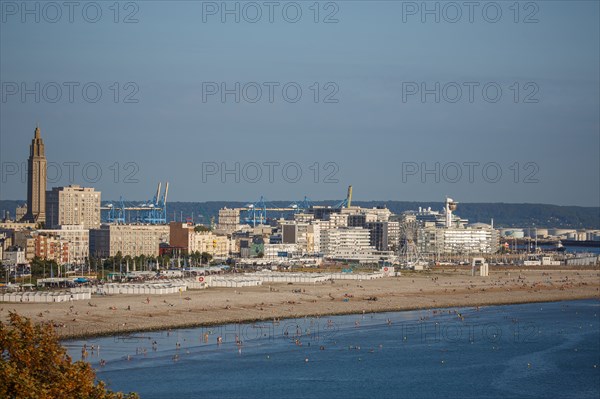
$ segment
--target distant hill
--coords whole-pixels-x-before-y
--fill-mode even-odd
[[[482,222],[489,223],[493,217],[495,227],[544,227],[600,229],[600,207],[563,206],[543,204],[472,203],[459,203],[457,214],[471,222]],[[193,216],[195,222],[208,224],[213,216],[218,220],[218,210],[224,207],[232,208],[245,206],[247,202],[221,201],[210,201],[206,202],[172,202],[168,204],[168,219],[185,220]],[[385,206],[395,213],[400,213],[407,210],[415,210],[419,207],[430,207],[435,210],[441,210],[444,204],[440,202],[373,201],[353,201],[353,205],[368,207]],[[14,216],[16,207],[25,201],[0,200],[0,218],[4,215],[5,210],[10,211],[11,216]],[[270,201],[269,205],[281,207],[289,206],[292,201]],[[321,201],[312,203],[318,205],[335,205],[337,201]],[[272,217],[280,217],[276,214],[271,214]]]

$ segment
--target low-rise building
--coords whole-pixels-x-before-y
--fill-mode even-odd
[[[2,259],[2,264],[9,266],[14,266],[27,263],[27,259],[26,259],[24,250],[19,247],[12,247],[4,251]]]
[[[38,232],[33,235],[33,239],[35,248],[35,257],[46,260],[51,260],[56,261],[56,263],[60,265],[69,263],[69,242],[56,236]]]
[[[296,220],[280,220],[279,225],[281,232],[281,243],[286,244],[296,244],[298,252],[308,255],[314,255],[320,253],[321,230],[323,221],[311,219],[303,219],[301,218]],[[330,225],[326,221],[325,224]]]
[[[218,235],[207,229],[203,226],[197,226],[187,223],[170,222],[169,226],[170,234],[170,245],[176,247],[181,248],[185,253],[204,252],[211,254],[215,258],[228,258],[231,248],[231,240],[225,235]]]
[[[24,219],[24,218],[27,213],[27,205],[26,203],[24,204],[16,207],[15,215],[15,219],[16,221],[20,221]]]
[[[78,265],[85,264],[89,256],[89,230],[85,229],[83,225],[66,225],[54,230],[47,229],[39,230],[39,233],[59,238],[68,242],[68,258],[67,262],[70,264],[76,264]]]
[[[38,224],[34,223],[23,222],[13,221],[2,221],[4,222],[0,222],[0,229],[11,230],[19,231],[26,230],[32,230],[36,228]]]
[[[284,243],[279,244],[264,244],[264,258],[272,262],[282,261],[295,256],[301,256],[301,252],[296,244]]]
[[[90,256],[99,257],[104,257],[115,256],[120,252],[122,256],[158,256],[160,243],[169,242],[170,229],[168,225],[125,224],[104,224],[98,229],[90,229],[89,236],[90,247],[89,252]]]
[[[18,230],[14,232],[14,237],[13,241],[15,246],[22,248],[25,254],[26,260],[30,261],[36,256],[36,252],[35,235],[38,233],[34,230]]]

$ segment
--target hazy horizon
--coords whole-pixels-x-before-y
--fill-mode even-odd
[[[570,207],[591,208],[600,209],[600,206],[593,206],[561,204],[524,202],[481,202],[461,201],[457,204],[473,204],[512,205],[542,205],[547,206]],[[357,199],[353,197],[352,203],[357,203],[372,202],[384,204],[388,202],[402,202],[420,204],[438,203],[443,205],[444,200],[404,200],[386,199],[388,200],[375,199],[371,200]],[[220,202],[255,203],[261,198],[257,198],[246,201],[225,199],[209,200],[168,200],[168,203],[197,203]],[[276,199],[264,198],[265,202],[288,202],[293,203],[301,199]],[[344,198],[336,199],[310,199],[311,202],[321,203],[324,202],[340,202]],[[123,199],[128,203],[138,203],[147,202],[150,198],[146,199]],[[109,199],[102,198],[102,202],[110,202],[117,203],[120,199],[108,198]],[[12,201],[26,203],[26,200],[16,199],[0,199],[0,201]]]

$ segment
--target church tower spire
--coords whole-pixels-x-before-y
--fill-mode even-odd
[[[44,143],[41,137],[41,132],[37,123],[34,133],[34,137],[30,146],[30,155],[28,161],[28,174],[27,197],[27,212],[24,218],[25,221],[37,223],[45,221],[46,197],[46,177],[47,161],[45,155],[45,148]]]

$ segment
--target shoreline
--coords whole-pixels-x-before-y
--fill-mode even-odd
[[[168,325],[155,327],[139,330],[128,330],[108,331],[90,335],[79,335],[60,336],[60,341],[66,341],[128,335],[140,333],[182,329],[191,329],[196,328],[221,326],[229,324],[250,324],[260,322],[271,321],[271,318],[258,318],[254,319],[245,319],[234,321],[219,321],[194,324]],[[539,303],[554,303],[580,300],[595,299],[600,301],[600,296],[591,296],[589,297],[582,297],[555,299],[546,299],[511,302],[505,302],[465,305],[466,304],[454,305],[452,304],[434,307],[387,309],[375,310],[368,313],[381,313],[404,312],[419,310],[459,308],[471,307],[476,306],[480,307],[517,305]],[[354,315],[363,314],[362,312],[349,310],[336,313],[316,314],[304,314],[286,316],[285,318],[278,318],[278,321],[283,321],[302,318],[315,318]]]
[[[505,305],[587,299],[600,299],[600,269],[595,267],[587,270],[495,270],[486,278],[471,276],[464,271],[442,271],[363,281],[357,280],[318,284],[277,284],[240,288],[210,288],[202,290],[191,290],[178,294],[149,296],[150,302],[146,302],[147,295],[93,296],[91,300],[50,304],[40,303],[0,303],[2,321],[6,321],[11,310],[38,322],[50,322],[61,327],[54,328],[61,341],[174,329],[193,328],[238,323],[251,323],[277,319],[281,320],[308,317],[320,317],[367,313],[378,313],[460,307]]]

